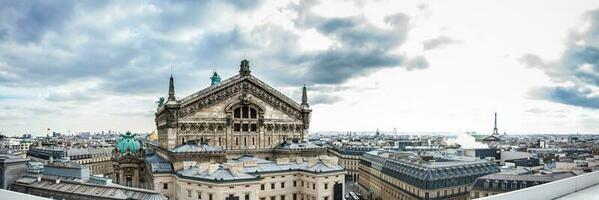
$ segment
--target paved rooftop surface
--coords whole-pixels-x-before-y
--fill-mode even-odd
[[[574,192],[558,198],[555,199],[558,200],[595,200],[599,199],[599,184],[592,186],[582,190]]]

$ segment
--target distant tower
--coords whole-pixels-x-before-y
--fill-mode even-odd
[[[494,125],[493,134],[491,135],[497,135],[495,136],[499,135],[497,125],[497,113],[495,113],[494,116]]]
[[[375,134],[376,136],[380,136],[380,133],[378,127]]]

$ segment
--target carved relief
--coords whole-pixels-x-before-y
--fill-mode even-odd
[[[166,126],[170,128],[175,128],[177,127],[177,123],[176,112],[175,110],[167,109],[165,113],[164,114],[166,117]]]
[[[179,117],[184,117],[201,109],[214,104],[232,96],[238,93],[243,91],[244,94],[240,96],[242,102],[249,102],[251,97],[247,93],[251,94],[260,99],[271,105],[275,108],[282,111],[287,114],[293,117],[298,119],[302,119],[302,113],[288,104],[276,97],[260,87],[257,86],[250,82],[244,81],[228,87],[221,89],[210,95],[205,96],[200,98],[193,103],[189,104],[181,109],[179,113],[178,112]]]
[[[210,133],[224,133],[225,131],[226,124],[224,123],[181,123],[179,124],[181,133],[195,134]]]

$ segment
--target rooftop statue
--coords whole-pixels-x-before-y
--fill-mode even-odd
[[[164,105],[165,99],[164,97],[159,97],[157,101],[154,103],[156,103],[158,108],[162,107]]]
[[[214,76],[210,77],[211,82],[211,86],[217,85],[220,84],[221,80],[221,78],[217,73],[215,70],[213,73],[213,75]]]

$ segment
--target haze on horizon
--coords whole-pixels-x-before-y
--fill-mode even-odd
[[[456,132],[473,131],[488,133],[492,130],[494,112],[498,112],[500,133],[517,134],[528,133],[599,134],[599,2],[589,0],[561,1],[479,1],[475,0],[443,1],[294,1],[118,1],[96,2],[66,1],[0,1],[0,132],[7,135],[20,135],[26,133],[45,135],[47,128],[58,132],[99,131],[103,130],[149,132],[155,129],[154,114],[158,97],[167,96],[168,78],[172,72],[175,77],[176,97],[181,98],[211,85],[209,78],[215,70],[225,79],[238,73],[239,62],[244,58],[249,59],[252,74],[296,100],[300,100],[302,84],[307,84],[309,101],[313,110],[311,132],[326,131],[391,131],[395,128],[399,132]]]

